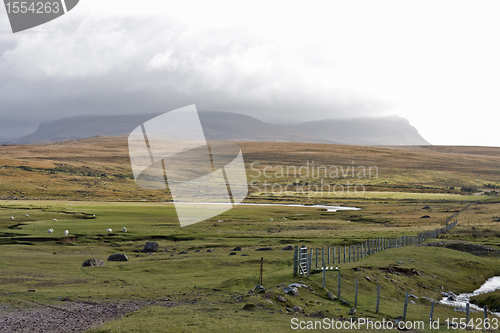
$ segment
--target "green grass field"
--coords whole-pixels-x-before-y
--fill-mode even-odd
[[[241,206],[211,220],[182,228],[178,225],[172,204],[144,203],[38,201],[11,201],[3,203],[0,210],[2,253],[0,260],[1,303],[24,307],[33,302],[57,306],[65,301],[113,302],[118,301],[162,301],[173,306],[151,306],[94,330],[93,332],[145,332],[149,331],[182,332],[216,332],[228,329],[252,332],[291,331],[291,315],[279,312],[286,307],[301,305],[307,314],[336,318],[348,316],[350,307],[328,299],[327,291],[336,293],[338,272],[327,272],[326,290],[321,288],[321,274],[296,278],[292,276],[293,251],[279,251],[283,246],[305,244],[311,248],[353,244],[368,238],[413,235],[442,226],[447,217],[465,206],[460,203],[439,203],[424,212],[432,217],[421,223],[421,204],[409,203],[365,204],[361,211],[341,211],[334,213],[307,207]],[[450,249],[412,246],[405,248],[382,251],[354,263],[341,264],[342,282],[341,298],[353,304],[354,279],[359,278],[358,316],[376,319],[392,319],[402,314],[404,294],[407,290],[420,298],[408,309],[408,319],[424,320],[431,306],[422,296],[440,300],[441,286],[456,293],[473,291],[488,278],[500,274],[500,266],[496,257],[480,257]],[[81,267],[82,261],[92,258],[106,259],[112,253],[125,253],[130,259],[126,262],[106,262],[105,267]],[[313,293],[301,288],[301,297],[284,296],[278,285],[300,281],[312,287]],[[267,292],[256,296],[244,295],[257,284],[261,257],[264,257],[264,282]],[[464,217],[494,214],[499,204],[482,204],[462,213]],[[437,305],[434,316],[442,320],[462,315],[445,306]],[[160,251],[149,255],[132,251],[141,249],[147,240],[159,242]],[[382,296],[379,313],[375,313],[376,284],[381,284]],[[241,246],[249,256],[228,256],[234,246]],[[418,271],[420,275],[395,274],[406,269]],[[254,311],[242,310],[247,302],[257,305]],[[273,251],[255,252],[258,247],[271,246]],[[456,238],[453,229],[442,238]],[[276,300],[280,295],[288,299],[284,305]],[[500,232],[500,228],[490,222],[492,232]],[[54,228],[54,234],[47,235],[47,228]],[[486,244],[489,237],[476,239]],[[469,237],[467,233],[459,232],[461,238]],[[64,237],[64,230],[70,230],[68,237]],[[105,231],[109,228],[114,229],[111,235]],[[55,239],[42,242],[43,237]],[[456,230],[468,228],[462,224]],[[127,233],[120,231],[125,225]]]
[[[338,271],[327,271],[325,289],[322,288],[322,274],[293,277],[293,251],[280,251],[287,245],[305,245],[311,249],[353,245],[371,238],[409,236],[443,227],[452,215],[460,224],[435,241],[463,241],[500,249],[500,206],[496,190],[500,180],[500,151],[478,147],[369,147],[272,143],[241,143],[247,162],[248,180],[269,181],[271,191],[251,188],[246,203],[345,205],[358,207],[362,210],[329,212],[321,208],[241,205],[209,220],[180,228],[168,191],[139,190],[132,178],[124,140],[120,138],[97,138],[43,146],[0,147],[0,198],[0,304],[26,310],[36,305],[61,306],[69,302],[111,303],[126,302],[149,304],[140,310],[95,328],[90,332],[255,332],[298,331],[291,328],[292,317],[304,321],[348,318],[354,299],[354,280],[360,281],[356,317],[377,320],[393,320],[402,314],[405,291],[416,295],[408,309],[408,320],[428,322],[430,302],[421,296],[440,300],[442,291],[472,292],[491,276],[500,275],[500,263],[496,252],[482,256],[443,247],[413,246],[382,251],[351,263],[339,264],[342,279],[341,296],[349,305],[328,298],[328,291],[336,295]],[[378,176],[352,179],[349,175],[329,179],[327,186],[355,181],[363,186],[364,193],[304,193],[300,191],[285,193],[271,188],[289,185],[314,186],[323,180],[315,174],[297,179],[297,175],[264,177],[264,170],[278,171],[283,167],[300,167],[313,160],[316,164],[348,167],[354,165],[378,166]],[[440,320],[440,330],[446,331],[446,319],[466,317],[446,305],[435,305],[434,318]],[[298,297],[286,296],[278,285],[301,281],[313,289],[300,288]],[[248,293],[258,282],[261,258],[263,262],[263,282],[266,292],[254,295]],[[139,252],[147,241],[158,242],[160,251],[150,254]],[[93,258],[106,260],[104,267],[82,267],[83,260]],[[107,262],[107,256],[123,252],[130,259],[125,262]],[[380,312],[375,312],[377,284],[381,287]],[[287,313],[286,308],[302,306],[303,314]],[[259,161],[261,175],[249,165],[253,161]],[[232,248],[242,246],[243,251],[229,256]],[[419,332],[437,331],[427,327],[413,330]],[[255,251],[263,247],[272,247],[272,251]],[[474,319],[482,314],[472,313]]]

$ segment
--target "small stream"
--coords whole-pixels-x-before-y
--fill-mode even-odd
[[[449,305],[455,307],[465,307],[466,303],[470,302],[471,297],[490,292],[500,289],[500,276],[496,276],[489,279],[479,288],[471,293],[465,293],[457,295],[453,298],[456,298],[453,300],[448,297],[444,297],[439,303]],[[471,309],[474,309],[479,311],[483,311],[482,308],[470,303],[469,305]],[[492,312],[499,316],[500,316],[500,312]]]
[[[248,203],[240,203],[236,205],[243,205],[262,206],[266,206],[289,207],[296,207],[317,208],[321,208],[326,209],[330,212],[335,212],[341,210],[360,210],[361,208],[356,207],[340,206],[318,205],[314,205],[292,204],[270,204]],[[212,203],[182,202],[178,202],[175,204],[189,204],[212,205],[229,205],[226,203]],[[173,203],[171,202],[165,202],[168,203]]]

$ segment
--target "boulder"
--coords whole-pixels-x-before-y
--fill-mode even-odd
[[[236,247],[231,250],[232,251],[242,251],[242,248],[240,247]]]
[[[295,306],[292,308],[293,312],[300,313],[304,312],[303,311],[303,309],[299,306]]]
[[[281,249],[283,251],[289,251],[294,250],[293,246],[289,245]]]
[[[232,255],[236,255],[236,252],[231,252],[229,255],[231,256]]]
[[[256,285],[254,289],[255,292],[260,293],[265,293],[266,289],[262,286],[260,285]]]
[[[285,287],[283,290],[285,294],[287,294],[291,295],[295,297],[296,296],[300,296],[300,295],[297,288],[295,287]]]
[[[327,294],[329,298],[329,299],[334,300],[335,300],[338,298],[334,295],[332,294],[334,293],[328,292],[328,294]]]
[[[110,255],[107,259],[107,261],[128,261],[128,257],[124,254],[112,254],[114,255]]]
[[[282,303],[286,302],[286,299],[284,297],[280,296],[278,296],[277,300],[280,302],[284,302]]]
[[[102,260],[98,259],[88,259],[83,262],[82,267],[102,266],[106,265],[104,264],[106,263]]]
[[[429,215],[425,215],[419,218],[424,219],[430,218],[430,216]]]
[[[157,252],[159,247],[158,243],[154,242],[146,242],[142,251],[143,252],[145,253],[150,252]]]
[[[354,307],[353,306],[350,310],[349,315],[353,315],[356,314],[356,308]]]

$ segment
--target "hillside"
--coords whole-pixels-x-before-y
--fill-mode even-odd
[[[245,160],[248,182],[256,180],[279,184],[291,184],[298,179],[303,183],[316,183],[320,181],[316,175],[298,176],[293,173],[276,178],[276,172],[288,167],[297,169],[309,165],[346,168],[354,166],[377,167],[378,173],[377,177],[359,178],[349,175],[328,179],[327,183],[338,183],[355,182],[363,184],[369,192],[435,193],[461,195],[460,186],[476,187],[479,173],[481,184],[491,184],[500,188],[500,148],[423,146],[419,147],[381,147],[300,143],[238,142]],[[136,186],[132,175],[126,137],[102,137],[42,145],[0,146],[0,176],[2,180],[0,198],[25,196],[36,198],[53,197],[64,198],[155,199],[165,199],[169,194],[158,196],[158,191],[141,189]],[[261,173],[265,168],[272,177],[267,178]]]

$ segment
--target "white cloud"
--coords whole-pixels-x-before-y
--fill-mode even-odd
[[[83,113],[115,113],[160,112],[195,103],[199,109],[244,112],[269,121],[300,121],[324,118],[397,113],[409,119],[426,139],[434,143],[466,143],[500,145],[500,140],[490,133],[500,107],[496,97],[500,84],[497,79],[500,75],[500,46],[495,41],[500,24],[496,17],[497,2],[474,3],[455,1],[409,3],[398,1],[357,2],[323,1],[309,4],[289,2],[261,2],[244,3],[231,1],[145,1],[138,7],[135,2],[119,0],[84,0],[70,13],[40,28],[55,33],[0,35],[0,51],[10,48],[0,56],[0,116],[14,109],[19,116],[38,121]],[[467,139],[460,134],[466,130],[473,131]],[[472,114],[479,125],[470,127]]]

